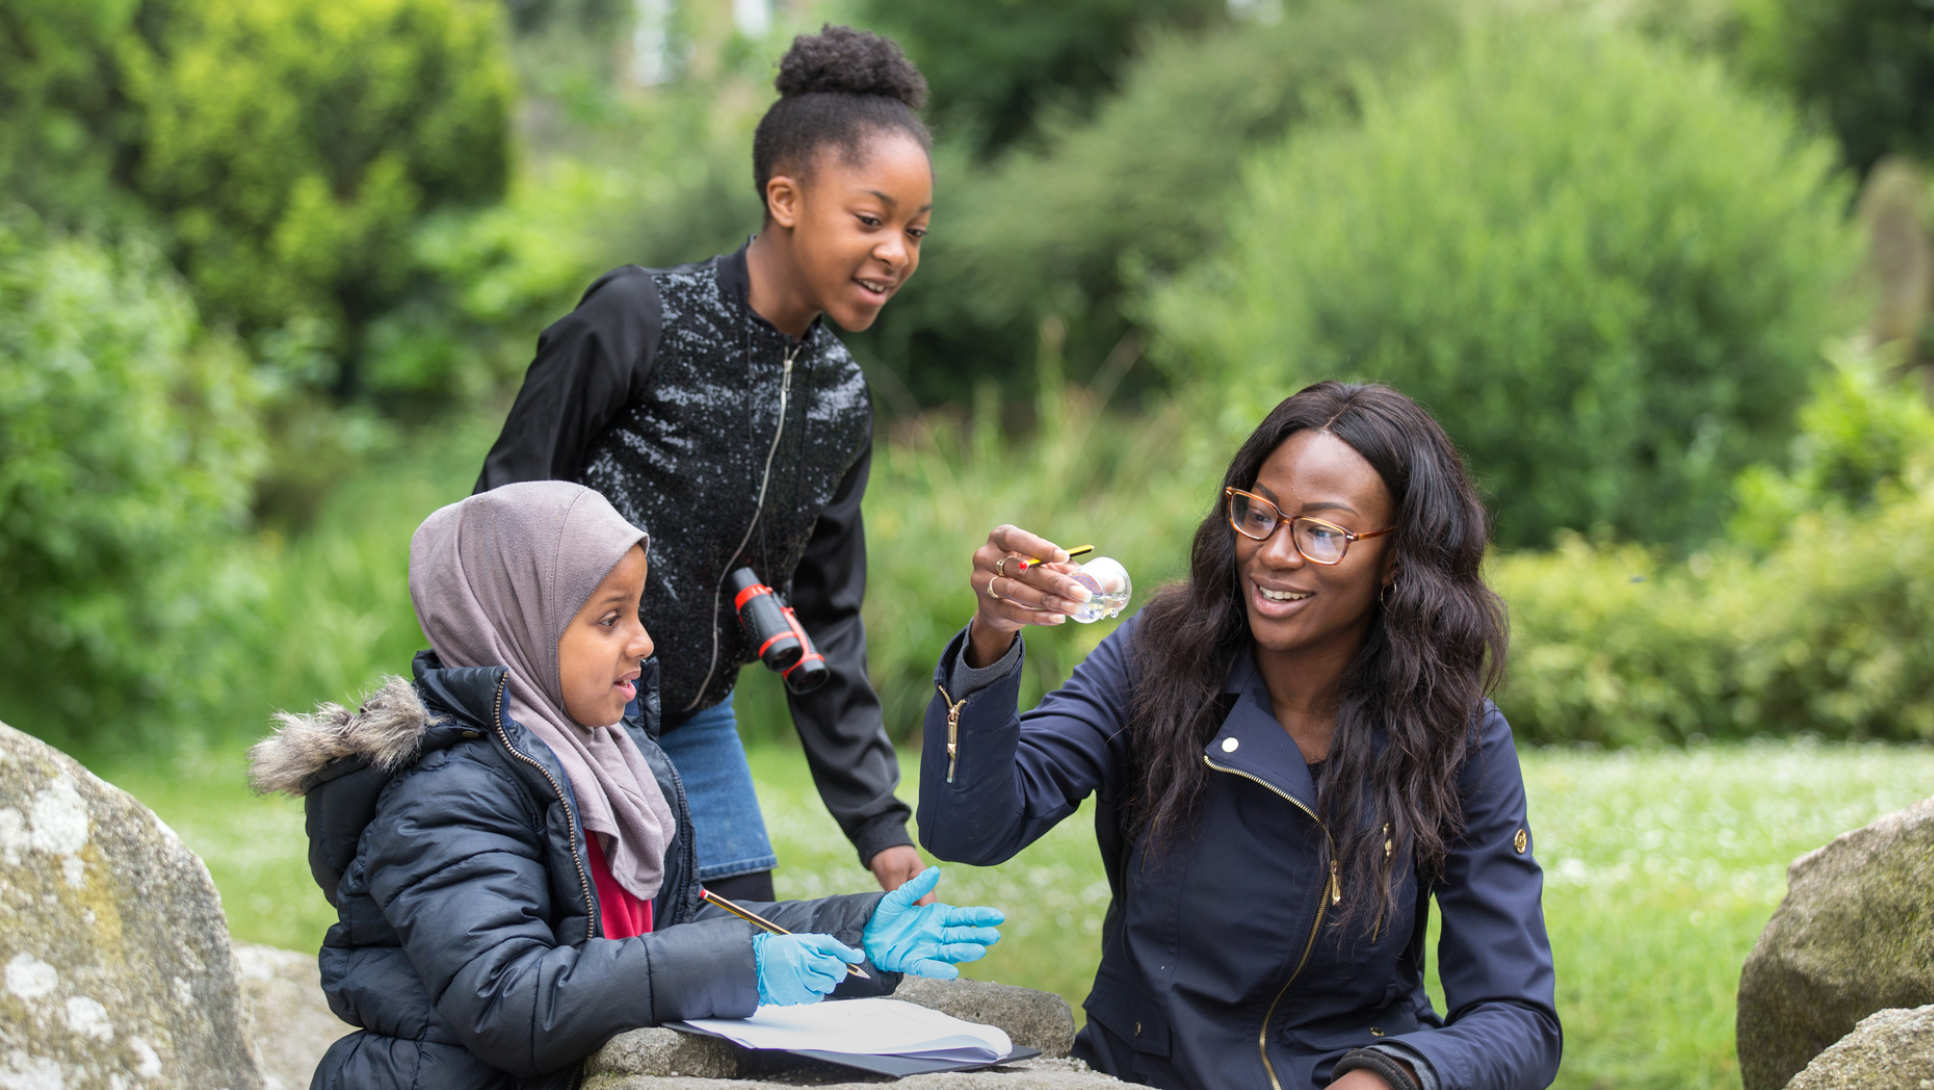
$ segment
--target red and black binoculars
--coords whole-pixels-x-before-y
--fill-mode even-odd
[[[730,574],[735,610],[742,625],[756,647],[758,656],[767,667],[780,675],[791,692],[801,695],[813,691],[826,681],[830,673],[823,656],[817,651],[793,610],[774,589],[764,584],[750,567],[740,567]]]

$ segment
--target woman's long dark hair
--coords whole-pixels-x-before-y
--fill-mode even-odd
[[[1395,532],[1389,537],[1394,578],[1379,600],[1367,638],[1340,680],[1334,737],[1320,781],[1317,810],[1331,835],[1345,895],[1338,922],[1368,918],[1394,906],[1393,864],[1406,853],[1386,853],[1384,824],[1398,847],[1407,847],[1426,876],[1440,875],[1447,845],[1463,827],[1457,779],[1471,746],[1475,716],[1501,674],[1507,640],[1503,604],[1479,577],[1487,536],[1487,517],[1453,444],[1426,410],[1388,386],[1323,382],[1282,401],[1235,454],[1221,487],[1253,488],[1263,463],[1291,434],[1308,429],[1326,430],[1363,456],[1380,476],[1393,501]],[[1132,719],[1140,781],[1130,817],[1134,827],[1159,847],[1182,832],[1208,779],[1203,753],[1227,710],[1220,694],[1237,656],[1250,653],[1251,634],[1220,488],[1194,536],[1189,580],[1161,591],[1141,612],[1134,652],[1139,674]]]

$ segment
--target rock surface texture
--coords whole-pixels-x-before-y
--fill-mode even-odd
[[[0,1086],[11,1088],[255,1090],[263,1081],[249,1051],[221,902],[204,866],[152,812],[53,748],[0,722]]]
[[[1786,1090],[1934,1090],[1934,1004],[1913,1009],[1887,1009],[1868,1016],[1849,1035],[1819,1054],[1786,1086]]]
[[[233,947],[247,1028],[267,1090],[305,1090],[318,1062],[331,1043],[354,1030],[333,1015],[322,992],[316,955],[236,942]]]
[[[1788,871],[1789,890],[1745,962],[1739,991],[1736,1036],[1744,1090],[1778,1090],[1830,1046],[1847,1036],[1869,1014],[1891,1008],[1918,1008],[1934,1003],[1934,799],[1929,799],[1842,836],[1793,862]],[[1914,1082],[1885,1084],[1914,1088]]]
[[[935,981],[907,977],[894,996],[966,1019],[1000,1026],[1017,1045],[1040,1049],[1043,1056],[993,1070],[932,1073],[902,1078],[891,1085],[906,1090],[1096,1090],[1127,1085],[1067,1057],[1074,1031],[1071,1011],[1060,997],[1028,989],[978,981]],[[792,1058],[765,1058],[715,1038],[698,1037],[663,1028],[634,1030],[617,1036],[587,1062],[583,1090],[749,1090],[760,1087],[812,1086],[826,1088],[878,1087],[882,1080],[851,1069]]]

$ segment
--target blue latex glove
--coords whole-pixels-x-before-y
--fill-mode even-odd
[[[932,890],[939,880],[940,868],[932,866],[882,898],[862,933],[862,945],[873,964],[881,969],[949,980],[959,976],[955,964],[980,959],[999,938],[997,927],[1005,918],[998,909],[983,906],[957,907],[942,903],[919,906],[913,904]]]
[[[762,1005],[796,1005],[816,1002],[832,991],[847,975],[847,964],[861,962],[862,953],[825,934],[782,934],[760,933],[752,938],[757,976],[758,1002]]]

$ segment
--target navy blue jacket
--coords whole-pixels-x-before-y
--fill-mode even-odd
[[[416,658],[414,687],[396,679],[353,713],[328,705],[313,718],[286,717],[284,729],[255,749],[253,775],[258,787],[302,793],[306,801],[311,870],[340,915],[319,953],[322,984],[333,1012],[360,1030],[334,1042],[319,1065],[311,1088],[561,1088],[576,1085],[579,1063],[619,1031],[683,1018],[748,1016],[758,1003],[751,927],[700,901],[683,786],[646,726],[657,718],[654,661],[639,682],[645,721],[626,724],[678,817],[649,934],[620,940],[603,939],[597,899],[583,851],[584,836],[564,771],[548,748],[509,716],[503,668],[444,668],[426,651]],[[755,910],[792,930],[828,933],[855,947],[881,893],[758,906]],[[875,994],[898,983],[898,975],[873,971],[873,983],[849,978],[838,994]]]
[[[1541,911],[1542,874],[1531,853],[1522,781],[1509,726],[1488,701],[1476,726],[1476,747],[1459,778],[1466,829],[1451,847],[1442,879],[1432,890],[1443,920],[1438,969],[1450,1011],[1441,1018],[1423,988],[1423,927],[1414,867],[1402,867],[1396,915],[1378,922],[1375,935],[1323,925],[1336,900],[1364,894],[1331,887],[1328,833],[1316,816],[1314,783],[1299,750],[1273,715],[1266,688],[1249,655],[1242,656],[1225,684],[1232,708],[1202,755],[1212,773],[1184,843],[1160,853],[1124,833],[1121,810],[1135,783],[1127,712],[1134,683],[1132,619],[1103,641],[1062,686],[1026,715],[1016,714],[1020,664],[958,705],[950,754],[950,702],[938,695],[927,711],[917,820],[922,844],[938,858],[988,866],[1006,860],[1097,794],[1096,826],[1111,885],[1099,964],[1075,1054],[1117,1077],[1162,1087],[1307,1089],[1327,1086],[1334,1063],[1349,1049],[1385,1044],[1418,1066],[1428,1085],[1469,1090],[1531,1090],[1555,1079],[1561,1046],[1552,960]],[[935,681],[948,689],[964,633],[945,651]]]

